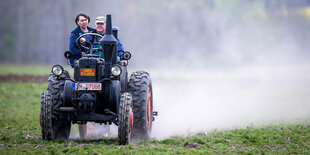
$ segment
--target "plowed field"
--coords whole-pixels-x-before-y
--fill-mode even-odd
[[[28,74],[20,75],[13,74],[9,74],[7,75],[0,75],[0,82],[17,82],[28,83],[26,82],[33,83],[43,83],[47,82],[48,76],[46,75],[26,75]]]

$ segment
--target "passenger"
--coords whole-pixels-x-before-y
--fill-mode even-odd
[[[83,13],[78,13],[75,19],[75,22],[77,26],[71,33],[70,38],[69,49],[72,53],[72,58],[70,58],[70,63],[73,68],[74,66],[74,61],[78,59],[85,54],[85,51],[81,51],[77,45],[76,44],[76,39],[81,35],[85,33],[88,33],[94,31],[94,29],[90,27],[88,27],[89,21],[90,23],[90,18],[87,14]]]
[[[103,36],[105,32],[106,24],[106,18],[104,16],[101,16],[97,17],[95,23],[96,25],[96,29],[91,33],[97,33]],[[85,38],[81,38],[80,41],[82,43],[86,42],[84,41],[93,42],[99,42],[101,38],[96,36],[85,36]],[[121,43],[119,39],[117,39],[117,49],[118,61],[120,61],[120,57],[121,59],[123,52],[124,54],[124,50]],[[94,51],[94,55],[95,54],[99,55],[99,51]],[[100,57],[103,58],[104,58],[104,55],[102,51]],[[127,62],[126,60],[122,60],[121,62],[127,64]],[[95,45],[95,49],[96,48],[101,45]]]

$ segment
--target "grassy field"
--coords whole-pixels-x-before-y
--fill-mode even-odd
[[[74,140],[55,142],[50,142],[41,140],[41,133],[39,122],[40,98],[40,94],[45,88],[47,84],[17,83],[0,83],[0,154],[41,154],[45,153],[50,154],[90,154],[94,153],[103,154],[137,154],[141,153],[152,154],[213,154],[256,153],[286,154],[290,153],[297,154],[310,154],[310,124],[297,124],[257,127],[251,127],[244,129],[225,131],[215,131],[209,132],[205,135],[198,136],[194,133],[183,137],[172,137],[168,139],[158,141],[154,140],[126,146],[117,146],[117,138],[107,138],[95,140],[79,141],[81,140]]]
[[[46,83],[39,84],[27,83],[0,83],[0,154],[310,154],[310,123],[306,122],[295,124],[290,124],[263,126],[251,126],[247,128],[221,131],[208,131],[208,133],[189,133],[183,136],[176,136],[161,140],[153,139],[149,141],[131,145],[121,146],[117,145],[117,138],[107,138],[91,140],[74,140],[53,142],[43,141],[41,138],[41,129],[39,123],[40,101],[40,93],[46,89]],[[37,75],[48,74],[50,67],[30,66],[18,66],[0,65],[0,74],[24,74],[29,73]]]

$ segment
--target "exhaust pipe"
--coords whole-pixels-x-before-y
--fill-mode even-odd
[[[107,15],[106,18],[107,19],[106,24],[106,28],[105,35],[101,38],[100,42],[102,45],[107,44],[117,44],[117,40],[115,38],[112,34],[112,26],[111,15]]]
[[[100,43],[102,45],[104,53],[104,58],[106,63],[106,67],[105,72],[106,77],[108,77],[111,75],[111,71],[112,65],[116,64],[117,62],[117,41],[113,35],[112,32],[112,26],[111,15],[107,15],[106,20],[107,18],[106,24],[106,28],[105,35],[101,38]]]

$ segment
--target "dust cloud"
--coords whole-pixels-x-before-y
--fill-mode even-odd
[[[242,128],[253,125],[257,126],[262,125],[285,123],[293,123],[307,121],[309,122],[310,114],[309,93],[310,73],[306,71],[310,69],[310,65],[299,64],[297,65],[265,66],[246,66],[230,69],[204,70],[174,70],[170,72],[160,72],[163,74],[153,74],[154,108],[160,112],[153,125],[153,136],[158,139],[166,138],[175,135],[181,135],[185,136],[197,132],[204,132],[217,129],[225,129]]]
[[[192,40],[180,47],[175,48],[181,52],[169,53],[156,60],[157,67],[150,71],[152,77],[154,96],[154,110],[158,111],[159,115],[153,124],[153,138],[161,139],[176,135],[186,136],[196,132],[204,132],[214,130],[222,130],[283,123],[308,123],[310,119],[310,71],[308,46],[303,43],[310,40],[300,23],[294,23],[296,17],[268,21],[254,18],[245,20],[237,19],[217,11],[209,11],[209,16],[206,23],[215,26],[210,28],[216,32],[211,39],[192,44]],[[188,35],[194,34],[200,30],[193,29]],[[203,39],[206,34],[202,32],[200,39]]]

